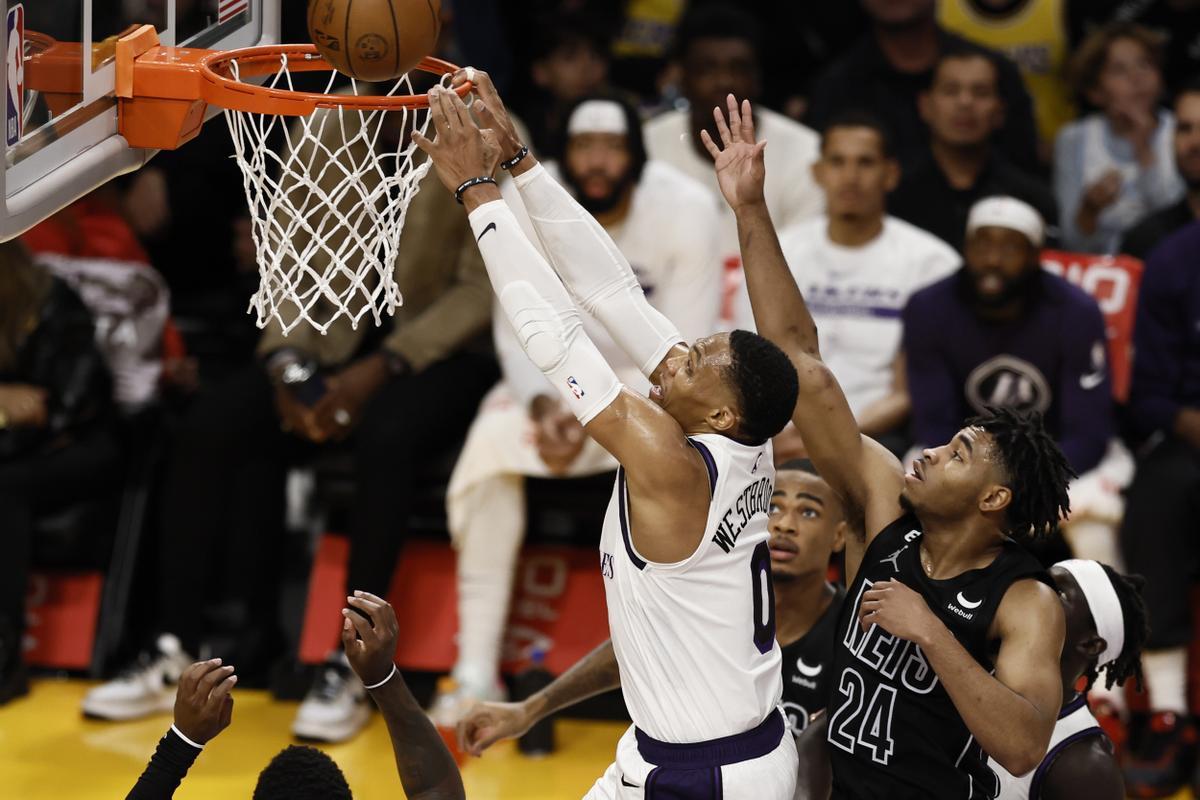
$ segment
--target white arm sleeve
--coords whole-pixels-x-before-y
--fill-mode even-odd
[[[557,273],[580,305],[597,319],[645,375],[649,376],[671,348],[683,340],[676,327],[647,301],[628,262],[604,229],[540,165],[514,179],[540,241]]]
[[[547,378],[582,424],[586,425],[615,400],[621,389],[621,382],[582,328],[579,313],[559,279],[522,232],[514,215],[501,199],[480,205],[468,217],[480,248],[493,288],[522,348]]]

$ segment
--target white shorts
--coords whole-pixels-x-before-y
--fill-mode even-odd
[[[694,793],[680,789],[680,783],[672,779],[670,788],[662,786],[662,794],[655,790],[660,782],[652,778],[651,772],[662,774],[667,768],[648,763],[639,750],[632,725],[618,741],[616,759],[585,796],[585,800],[653,800],[657,797],[729,800],[793,800],[797,782],[798,758],[794,738],[785,725],[783,734],[773,750],[759,757],[722,765],[688,769],[684,772],[698,774],[686,777],[685,783],[695,787]]]

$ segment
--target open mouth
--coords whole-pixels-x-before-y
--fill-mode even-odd
[[[912,463],[912,468],[910,475],[917,480],[922,481],[924,480],[924,466],[921,459],[915,459]]]

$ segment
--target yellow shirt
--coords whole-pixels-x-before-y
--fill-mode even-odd
[[[1065,0],[1026,0],[1005,15],[986,14],[986,5],[978,0],[939,0],[938,7],[939,22],[947,29],[978,43],[1003,53],[1017,64],[1034,102],[1036,120],[1041,138],[1046,142],[1053,142],[1057,129],[1077,115],[1065,77],[1065,65],[1069,54]]]
[[[619,58],[643,57],[656,58],[665,56],[679,21],[685,10],[685,0],[633,0],[627,4],[626,21],[623,29],[612,45],[612,53]]]

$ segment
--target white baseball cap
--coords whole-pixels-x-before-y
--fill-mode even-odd
[[[966,232],[968,236],[981,227],[999,227],[1021,232],[1036,247],[1042,247],[1045,237],[1045,224],[1039,212],[1030,204],[1010,196],[994,196],[979,200],[972,207],[969,213]]]

